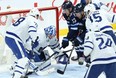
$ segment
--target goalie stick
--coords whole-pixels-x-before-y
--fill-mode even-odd
[[[73,48],[72,47],[71,52],[68,58],[68,60],[65,66],[63,71],[59,69],[57,69],[57,73],[61,74],[65,74],[64,73],[66,70],[68,63],[70,60],[70,58],[74,49],[74,45]]]

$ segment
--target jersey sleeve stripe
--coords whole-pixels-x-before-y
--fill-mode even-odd
[[[88,48],[93,50],[94,49],[90,46],[88,46],[84,45],[85,48]]]
[[[63,39],[64,41],[68,41],[68,39],[64,38]]]
[[[69,23],[67,24],[71,27],[78,27],[79,25],[82,26],[84,24],[80,23],[70,24]]]
[[[32,30],[28,31],[28,33],[33,32],[38,32],[35,30]]]
[[[108,58],[99,58],[92,61],[92,62],[97,61],[107,61],[111,60],[116,59],[116,57],[110,57]]]
[[[19,68],[21,69],[25,69],[24,68],[18,65],[15,66]]]
[[[100,31],[101,31],[108,28],[113,28],[110,26],[105,26],[101,28],[100,27]]]
[[[33,26],[29,26],[29,28],[35,28],[35,29],[37,28]]]
[[[24,74],[18,70],[13,71],[15,72],[19,72],[17,73]]]
[[[93,42],[89,41],[85,41],[85,43],[91,43],[93,46]]]
[[[29,28],[28,33],[33,32],[37,32],[37,31],[36,27],[32,26],[29,26]]]

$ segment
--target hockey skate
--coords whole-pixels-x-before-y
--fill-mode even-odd
[[[84,57],[80,57],[78,60],[78,64],[81,65],[83,65],[85,60],[85,58]]]
[[[86,63],[86,67],[89,67],[90,65],[90,63]]]

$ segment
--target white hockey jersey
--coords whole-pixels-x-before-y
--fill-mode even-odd
[[[39,21],[35,18],[32,16],[28,16],[26,17],[22,17],[20,18],[10,26],[9,25],[6,31],[6,36],[10,37],[14,39],[18,39],[16,40],[23,42],[25,45],[27,41],[31,39],[31,41],[35,41],[36,37],[37,39],[38,34],[37,33],[38,25]]]
[[[96,29],[93,31],[98,30],[102,32],[112,30],[111,23],[116,23],[116,14],[112,13],[112,14],[107,12],[103,10],[97,10],[93,12],[87,17],[86,22],[86,26],[87,30],[90,30],[93,29],[91,30]]]
[[[101,63],[99,64],[104,63],[102,64],[116,62],[116,49],[115,44],[111,37],[108,35],[104,33],[98,32],[90,32],[86,33],[84,44],[84,54],[85,56],[89,56],[90,54],[91,62],[96,61],[97,61],[98,64]]]

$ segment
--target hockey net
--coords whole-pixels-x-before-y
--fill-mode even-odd
[[[10,15],[12,16],[12,20],[11,18],[10,21],[13,22],[20,17],[25,16],[26,16],[26,14],[31,10],[29,9],[23,9],[25,10],[21,9],[22,10],[17,9],[19,10],[12,10],[0,11],[0,64],[4,64],[8,63],[7,64],[11,63],[14,59],[13,54],[6,44],[5,43],[4,39],[6,27],[7,27],[7,24],[6,24],[8,20],[7,16]],[[37,8],[40,10],[41,16],[43,19],[42,23],[41,21],[39,25],[40,26],[48,26],[52,25],[56,26],[57,37],[59,40],[59,23],[58,19],[59,21],[58,14],[58,8],[56,7],[47,7],[43,8]]]

